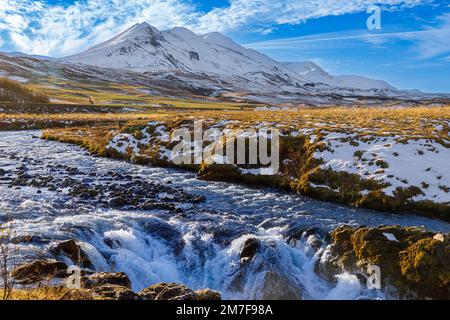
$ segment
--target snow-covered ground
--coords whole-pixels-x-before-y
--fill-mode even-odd
[[[390,185],[383,190],[386,195],[393,196],[397,188],[417,187],[421,190],[421,194],[416,196],[411,200],[416,201],[428,200],[438,203],[450,203],[450,149],[437,141],[430,139],[413,139],[405,141],[399,136],[364,136],[364,141],[358,140],[354,135],[330,133],[323,139],[329,148],[324,152],[316,152],[315,157],[323,161],[322,168],[332,170],[336,172],[345,172],[355,174],[364,179],[371,179]]]
[[[398,133],[376,133],[374,128],[369,134],[365,128],[339,128],[334,131],[322,129],[319,135],[315,130],[326,125],[322,123],[315,123],[313,128],[303,128],[289,131],[281,135],[285,137],[298,138],[305,135],[311,143],[326,146],[321,148],[316,148],[312,155],[320,164],[318,170],[330,170],[338,173],[343,172],[357,176],[361,179],[375,181],[382,187],[376,190],[366,190],[362,187],[359,192],[360,196],[365,196],[372,191],[381,192],[386,196],[396,198],[398,192],[408,190],[412,194],[406,200],[410,202],[430,201],[435,204],[450,205],[450,151],[448,139],[439,139],[449,125],[440,122],[435,127],[439,135],[432,137],[416,135],[405,135]],[[108,149],[123,154],[126,158],[131,158],[136,155],[146,156],[148,149],[156,150],[158,160],[170,161],[174,159],[170,148],[171,134],[163,123],[151,122],[141,132],[140,137],[126,133],[121,133],[113,138],[108,145]],[[276,172],[271,171],[266,167],[244,167],[233,164],[242,175],[281,175],[287,170]],[[236,127],[236,121],[208,122],[209,127],[231,134]],[[257,131],[265,127],[276,127],[281,129],[283,125],[267,122],[254,125],[253,129]],[[219,134],[211,135],[211,151],[216,144],[223,144],[223,136]],[[330,184],[318,185],[309,181],[309,186],[313,188],[325,188],[338,194],[340,190],[334,190]],[[284,168],[296,163],[294,158],[287,158],[279,159]],[[217,155],[213,153],[212,158],[218,164],[223,164],[223,155]],[[288,176],[295,184],[303,178],[298,176]],[[193,150],[195,143],[186,146]]]

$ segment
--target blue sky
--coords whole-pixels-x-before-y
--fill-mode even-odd
[[[0,0],[0,51],[15,51],[59,57],[75,53],[108,39],[136,23],[147,22],[162,30],[182,25],[198,33],[217,31],[224,33],[239,43],[262,52],[280,61],[298,61],[313,60],[333,74],[358,74],[385,80],[402,89],[418,89],[430,92],[450,92],[450,1],[420,0],[386,0],[382,1],[362,0],[285,0],[281,1],[265,0],[126,0]],[[381,30],[369,30],[365,24],[369,15],[366,8],[375,3],[381,7]]]

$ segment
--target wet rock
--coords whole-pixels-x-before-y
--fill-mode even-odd
[[[268,271],[264,277],[264,284],[261,290],[261,300],[302,300],[302,291],[300,286],[296,286],[289,278],[281,274],[274,271]]]
[[[258,239],[254,238],[249,238],[245,240],[243,248],[241,251],[240,256],[240,260],[241,264],[245,264],[252,260],[253,258],[256,254],[260,247],[260,243]]]
[[[38,260],[22,265],[16,268],[11,272],[11,276],[19,283],[24,284],[30,284],[38,282],[45,280],[49,280],[55,278],[62,278],[67,276],[67,269],[68,267],[65,263],[54,260]]]
[[[99,194],[100,193],[96,190],[87,186],[81,185],[73,188],[69,193],[69,195],[74,196],[76,196],[85,199],[94,198],[98,196]]]
[[[395,226],[372,228],[363,227],[357,228],[342,226],[331,233],[332,241],[332,246],[316,267],[316,271],[326,279],[344,271],[355,274],[364,272],[368,266],[373,265],[380,267],[382,276],[382,285],[386,292],[395,298],[442,299],[450,299],[450,264],[450,244],[447,235],[442,242],[433,238],[437,235],[430,232],[425,232],[417,228],[406,228]]]
[[[107,285],[102,285],[94,288],[90,291],[94,298],[105,300],[117,300],[121,301],[126,300],[140,300],[140,297],[130,289],[127,287],[111,284],[105,284]]]
[[[22,236],[18,236],[11,239],[11,242],[15,244],[26,243],[39,243],[39,244],[43,243],[47,243],[48,241],[43,240],[41,237],[34,235],[24,235]]]
[[[294,245],[303,238],[307,239],[307,238],[311,236],[315,236],[318,240],[319,239],[326,241],[330,240],[327,232],[320,228],[295,224],[289,227],[283,234],[283,235],[287,242]]]
[[[447,242],[429,238],[420,240],[400,253],[400,263],[401,275],[406,279],[409,290],[417,292],[420,297],[429,297],[437,299],[450,299],[450,245],[448,241]]]
[[[53,255],[58,256],[64,255],[71,259],[75,264],[83,268],[93,268],[93,265],[89,258],[88,254],[77,244],[75,240],[71,239],[71,240],[64,241],[59,243],[54,247],[49,250]]]
[[[82,277],[81,282],[82,287],[86,289],[90,289],[106,285],[115,285],[123,287],[130,289],[131,287],[131,282],[129,278],[126,274],[122,272],[114,273],[109,273],[103,272],[101,273],[96,273],[88,276]]]
[[[123,207],[127,205],[128,205],[128,201],[122,197],[116,197],[114,198],[113,198],[108,201],[108,205],[111,207],[116,207],[114,208]]]
[[[112,248],[116,248],[120,247],[121,243],[118,240],[107,237],[103,239],[103,241],[108,247]]]
[[[197,298],[196,300],[207,301],[212,301],[221,300],[221,296],[220,292],[215,291],[210,289],[206,289],[202,290],[199,290],[195,291]]]
[[[177,211],[177,209],[175,205],[170,203],[164,203],[152,201],[148,201],[143,204],[139,206],[139,209],[144,210],[160,210]]]
[[[182,301],[197,300],[197,295],[194,291],[183,285],[178,284],[174,283],[158,283],[142,290],[138,294],[142,299],[147,300],[180,300]]]
[[[6,175],[7,172],[3,169],[0,169],[0,176],[2,176]]]

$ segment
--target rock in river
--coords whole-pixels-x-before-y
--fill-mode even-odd
[[[67,276],[67,269],[68,267],[65,263],[54,260],[38,260],[22,265],[16,268],[11,272],[11,276],[15,279],[22,284],[30,284],[45,280],[49,280],[56,277],[60,277],[62,278]]]
[[[328,257],[316,265],[316,272],[328,279],[341,272],[345,271],[355,274],[364,273],[368,266],[379,266],[381,273],[381,280],[384,291],[394,298],[433,299],[450,299],[450,243],[448,235],[435,236],[438,234],[430,232],[425,232],[418,228],[393,226],[373,228],[362,227],[358,228],[343,226],[333,231],[331,235],[333,242]]]
[[[86,252],[77,244],[75,240],[71,239],[71,240],[64,241],[59,243],[54,247],[50,249],[51,253],[55,255],[55,256],[59,256],[64,255],[68,257],[77,265],[83,268],[94,268]]]

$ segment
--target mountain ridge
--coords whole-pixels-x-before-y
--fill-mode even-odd
[[[57,59],[44,58],[23,54],[0,54],[0,76],[12,77],[22,82],[41,80],[48,84],[48,77],[65,81],[111,83],[130,85],[144,87],[146,93],[170,97],[194,98],[205,97],[216,99],[264,103],[265,104],[290,106],[307,105],[315,106],[330,105],[355,106],[362,105],[396,105],[405,106],[427,103],[438,104],[449,99],[450,95],[428,94],[412,90],[398,90],[384,81],[358,76],[333,76],[312,61],[290,63],[277,61],[255,50],[243,47],[224,35],[216,32],[199,35],[185,28],[179,27],[161,31],[145,23],[135,25],[114,37],[77,54]]]
[[[363,89],[361,90],[379,89],[398,90],[386,82],[359,76],[332,76],[316,64],[310,61],[305,62],[285,63],[277,61],[257,51],[243,47],[221,33],[215,32],[199,35],[186,28],[178,27],[161,31],[145,22],[135,25],[115,37],[80,53],[60,59],[65,62],[78,63],[120,69],[134,70],[140,72],[167,71],[181,70],[192,72],[200,72],[230,76],[242,76],[254,74],[270,74],[272,80],[276,78],[285,84],[289,84],[294,87],[308,83],[319,83],[337,87]],[[299,66],[308,67],[317,71],[311,74],[299,71]],[[233,61],[226,61],[228,56]]]

